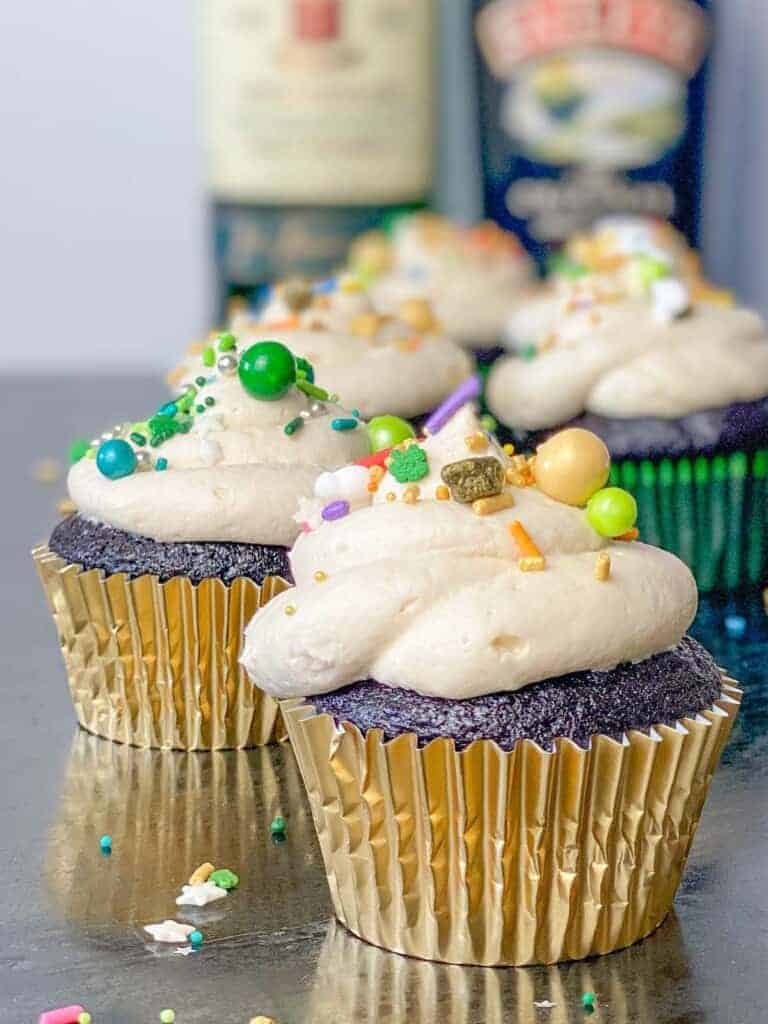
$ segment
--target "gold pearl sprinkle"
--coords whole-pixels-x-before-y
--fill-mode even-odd
[[[410,485],[404,489],[402,498],[404,503],[410,504],[414,504],[418,501],[420,493],[420,488],[416,485]]]
[[[389,502],[394,502],[396,499],[396,495],[395,493],[390,491],[386,493],[386,500]]]
[[[482,432],[479,431],[465,438],[465,443],[468,449],[473,452],[478,452],[485,451],[488,447],[489,442],[487,436]]]
[[[595,579],[600,582],[604,582],[609,579],[611,571],[611,562],[610,555],[604,551],[598,553],[595,564]]]
[[[448,486],[441,484],[436,487],[435,494],[436,499],[440,501],[444,501],[450,499],[450,492]]]
[[[475,500],[472,504],[472,508],[474,513],[481,516],[488,515],[511,507],[515,504],[513,495],[507,493],[503,493],[498,495]]]
[[[321,570],[317,570],[314,574],[315,581],[319,583],[327,580],[327,573]]]
[[[293,604],[287,604],[284,609],[284,613],[289,616],[295,615],[297,609]]]

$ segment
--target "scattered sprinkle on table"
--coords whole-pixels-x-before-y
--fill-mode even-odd
[[[747,621],[745,617],[740,615],[730,614],[725,616],[724,622],[726,631],[729,636],[735,638],[740,638],[745,635],[747,627]]]
[[[273,819],[270,825],[270,834],[275,835],[279,834],[281,835],[285,833],[286,825],[285,819],[280,815],[276,815]]]
[[[208,881],[212,884],[217,886],[222,889],[227,890],[236,888],[239,884],[239,876],[228,868],[222,868],[214,871],[210,876]]]
[[[112,837],[107,834],[101,836],[99,843],[102,852],[108,853],[112,851]]]
[[[165,1009],[160,1012],[159,1018],[162,1024],[174,1024],[175,1020],[175,1011],[172,1009]]]
[[[54,1009],[46,1011],[40,1014],[38,1020],[38,1024],[77,1024],[81,1014],[85,1013],[84,1008],[80,1005],[75,1005]]]
[[[581,1002],[584,1009],[590,1011],[594,1009],[596,1005],[596,995],[592,992],[585,992],[582,996]]]
[[[192,931],[189,935],[189,941],[192,946],[198,948],[203,944],[204,938],[203,933],[196,929]]]
[[[92,1024],[92,1019],[91,1014],[86,1011],[80,1013],[77,1019],[78,1024]]]
[[[209,862],[204,862],[195,869],[188,881],[189,885],[194,886],[202,883],[206,881],[215,869],[214,865]]]

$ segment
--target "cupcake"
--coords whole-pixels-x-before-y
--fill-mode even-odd
[[[488,357],[499,342],[511,310],[531,286],[534,279],[534,266],[516,236],[488,221],[466,228],[436,214],[423,212],[398,219],[390,238],[376,230],[360,237],[351,247],[349,261],[353,270],[370,281],[374,300],[385,312],[394,312],[403,301],[422,296],[428,297],[450,336],[466,348],[486,351]]]
[[[614,481],[636,492],[640,507],[639,528],[644,539],[674,551],[691,566],[702,591],[764,582],[766,574],[765,528],[768,410],[768,348],[765,325],[757,313],[735,305],[728,294],[711,288],[696,271],[694,256],[659,227],[649,226],[644,248],[640,230],[633,235],[625,224],[626,240],[618,227],[604,228],[571,248],[582,260],[517,317],[510,327],[518,352],[498,360],[489,377],[486,397],[490,410],[516,443],[532,445],[566,424],[591,430],[604,439],[614,460]],[[652,249],[651,240],[670,243]]]
[[[469,357],[445,335],[428,300],[415,298],[399,303],[384,316],[374,304],[371,296],[354,277],[347,275],[314,285],[301,280],[288,281],[276,286],[263,309],[255,316],[247,312],[235,313],[230,329],[244,340],[267,337],[276,339],[311,362],[326,387],[341,396],[344,403],[368,419],[384,413],[415,420],[428,413],[466,377],[471,368]],[[199,357],[200,346],[193,346],[188,359],[172,372],[169,379],[173,385],[190,375],[190,368]]]
[[[200,355],[181,395],[144,421],[119,426],[89,443],[75,445],[67,486],[77,513],[63,520],[34,555],[54,615],[78,720],[85,728],[100,735],[140,746],[209,749],[266,743],[274,737],[278,705],[246,680],[238,661],[242,629],[255,610],[291,581],[286,550],[300,530],[291,515],[300,496],[311,495],[318,475],[370,452],[366,426],[335,404],[311,381],[312,367],[275,342],[256,343],[240,352],[233,335],[224,335]]]
[[[686,635],[698,605],[695,583],[687,567],[668,552],[632,540],[633,501],[627,493],[605,485],[610,468],[606,448],[594,434],[573,430],[531,461],[502,449],[482,430],[466,405],[443,424],[435,416],[425,440],[393,449],[386,474],[376,474],[370,501],[330,524],[310,501],[300,511],[308,526],[290,553],[296,587],[261,608],[247,628],[243,661],[269,693],[279,698],[312,807],[336,915],[356,935],[395,952],[452,963],[503,965],[577,959],[627,946],[657,928],[671,907],[715,766],[736,712],[740,694],[701,646]]]

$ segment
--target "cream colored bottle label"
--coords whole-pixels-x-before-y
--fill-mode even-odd
[[[251,203],[384,204],[422,199],[429,190],[431,179],[432,123],[431,0],[200,0],[203,103],[209,184],[217,198]]]

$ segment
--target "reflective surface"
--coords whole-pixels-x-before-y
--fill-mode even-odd
[[[623,1022],[759,1024],[767,1019],[768,765],[768,626],[759,597],[702,605],[696,631],[746,690],[739,719],[712,788],[674,915],[645,943],[601,959],[556,967],[500,970],[459,968],[412,961],[368,947],[332,924],[319,855],[292,754],[288,748],[208,755],[141,751],[102,741],[75,730],[53,628],[27,551],[48,534],[64,484],[40,485],[30,475],[33,461],[120,419],[139,415],[164,395],[158,381],[123,381],[119,406],[113,382],[39,379],[6,386],[2,411],[11,492],[5,496],[2,538],[3,713],[0,717],[3,773],[0,857],[5,876],[0,914],[0,1023],[25,1024],[45,1008],[82,1002],[97,1024],[147,1024],[173,1006],[178,1024],[244,1024],[257,1013],[273,1016],[283,1024],[438,1021],[442,1024],[584,1021],[581,994],[593,990],[600,1000],[594,1021]],[[242,885],[232,895],[204,909],[176,908],[174,900],[191,871],[205,859],[237,871]],[[203,949],[189,957],[147,941],[141,926],[169,917],[192,922],[207,936]],[[269,823],[278,811],[287,818],[287,841],[276,845],[269,837]],[[747,618],[745,637],[730,639],[723,628],[726,613]],[[114,840],[111,857],[101,855],[98,838],[108,832]]]

